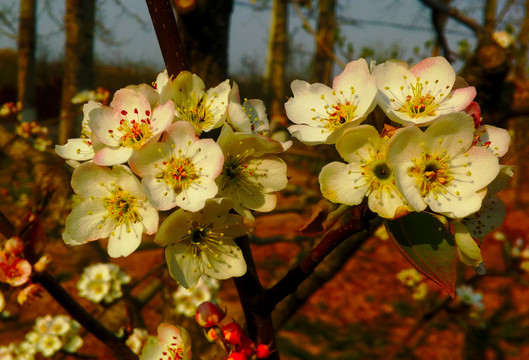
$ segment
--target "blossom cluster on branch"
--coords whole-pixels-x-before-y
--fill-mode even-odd
[[[287,185],[286,165],[277,155],[290,146],[267,137],[268,123],[263,103],[259,100],[239,100],[238,87],[226,81],[214,88],[206,90],[202,81],[197,75],[185,71],[174,79],[161,72],[153,86],[145,84],[129,86],[116,92],[109,106],[91,100],[83,106],[84,117],[81,138],[69,140],[66,145],[56,147],[56,152],[75,167],[72,180],[75,197],[73,209],[67,219],[63,239],[67,244],[76,245],[108,237],[108,252],[111,257],[128,256],[140,245],[143,233],[156,234],[155,242],[164,247],[169,271],[179,284],[187,288],[195,287],[202,273],[221,280],[246,273],[246,263],[234,239],[252,232],[254,219],[251,211],[271,211],[276,205],[276,192]],[[222,127],[217,141],[200,136]],[[159,225],[159,211],[173,212]]]
[[[235,240],[251,232],[254,226],[253,211],[267,212],[276,208],[276,193],[287,185],[286,164],[278,155],[290,147],[292,142],[279,142],[270,137],[265,107],[261,100],[240,100],[238,86],[228,80],[208,90],[197,75],[184,71],[174,78],[162,72],[153,85],[131,85],[117,91],[109,105],[90,100],[83,107],[82,136],[56,148],[56,152],[74,167],[71,184],[75,193],[73,208],[67,219],[63,239],[68,245],[78,245],[95,240],[108,238],[108,253],[111,257],[128,256],[141,244],[143,233],[154,235],[154,242],[165,248],[165,258],[171,276],[184,288],[194,289],[203,274],[218,280],[243,276],[247,270],[245,259]],[[341,74],[335,77],[332,86],[296,80],[291,84],[293,95],[285,104],[287,116],[295,124],[288,128],[293,137],[310,146],[325,144],[334,146],[344,161],[331,162],[322,168],[318,178],[322,195],[331,202],[351,207],[363,204],[390,224],[413,213],[432,213],[434,239],[450,247],[455,242],[460,261],[480,272],[485,271],[478,242],[502,223],[506,209],[495,193],[504,187],[512,175],[512,167],[501,165],[499,160],[507,151],[511,137],[506,130],[484,124],[478,103],[473,102],[477,90],[458,77],[446,59],[433,56],[410,67],[404,62],[392,60],[376,65],[361,59],[349,63]],[[187,334],[181,329],[164,325],[159,328],[159,338],[149,340],[142,356],[168,351],[180,358],[188,357]],[[422,273],[442,285],[444,280],[415,264]],[[445,287],[453,295],[453,284]]]

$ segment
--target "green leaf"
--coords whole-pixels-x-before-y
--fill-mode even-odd
[[[385,225],[394,243],[406,259],[419,271],[424,275],[438,284],[454,298],[456,274],[457,252],[453,237],[444,224],[431,214],[425,213],[413,212],[405,216],[395,220],[386,220]]]

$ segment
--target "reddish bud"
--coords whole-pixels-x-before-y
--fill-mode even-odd
[[[269,346],[270,345],[260,344],[257,347],[256,351],[256,355],[258,359],[267,359],[271,354],[271,352]]]
[[[216,342],[219,338],[221,336],[220,331],[218,328],[211,328],[206,331],[205,330],[205,335],[208,341],[211,342]]]
[[[248,337],[243,335],[239,348],[240,352],[244,353],[246,356],[251,357],[255,352],[255,345],[253,341]]]
[[[243,337],[243,333],[242,329],[239,324],[235,323],[237,322],[232,322],[223,327],[222,330],[224,337],[229,344],[240,344]]]
[[[16,236],[7,240],[5,244],[5,250],[6,254],[13,255],[17,255],[21,253],[24,249],[24,244],[20,238]]]
[[[226,360],[247,360],[247,356],[242,353],[238,352],[232,352],[228,357]]]
[[[199,326],[203,327],[208,328],[212,327],[216,325],[225,317],[225,313],[216,305],[210,302],[203,302],[197,309],[195,315],[195,319]]]

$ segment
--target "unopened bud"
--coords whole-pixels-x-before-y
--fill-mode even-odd
[[[212,342],[216,342],[219,338],[221,336],[220,329],[212,327],[206,331],[205,330],[205,335],[208,341],[214,343]]]
[[[52,258],[48,255],[44,255],[33,265],[33,269],[37,272],[42,272],[46,270],[49,263],[50,263],[51,259]]]
[[[210,302],[202,302],[197,309],[195,314],[195,318],[198,325],[202,327],[209,328],[214,326],[218,324],[225,316],[225,312],[221,310],[218,306]]]
[[[5,250],[7,254],[13,255],[17,255],[23,251],[24,245],[22,241],[19,237],[15,236],[6,241],[5,246]]]
[[[223,327],[222,330],[224,337],[228,343],[233,344],[240,344],[243,336],[243,332],[241,326],[235,322],[232,322]]]
[[[256,349],[256,355],[258,359],[266,359],[271,355],[271,351],[270,350],[269,345],[263,344],[259,344]]]
[[[247,360],[247,358],[245,354],[238,352],[232,352],[228,357],[226,360]]]

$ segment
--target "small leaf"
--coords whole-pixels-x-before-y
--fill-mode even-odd
[[[437,218],[430,214],[414,212],[395,220],[386,220],[385,225],[394,243],[408,261],[424,275],[438,284],[454,298],[455,290],[457,252],[453,237],[445,226]]]

